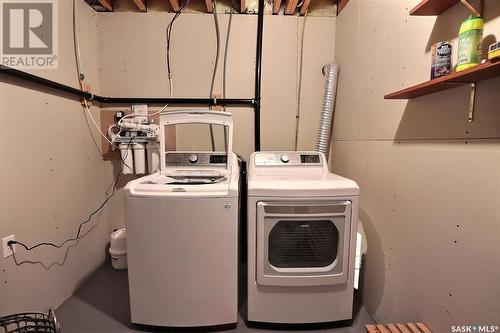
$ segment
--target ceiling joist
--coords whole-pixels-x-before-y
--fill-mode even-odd
[[[208,13],[212,13],[213,12],[212,1],[210,0],[205,0],[205,2],[206,8]]]
[[[293,15],[297,7],[298,1],[299,0],[287,0],[285,8],[285,14],[288,15]]]
[[[179,0],[169,0],[170,3],[174,12],[179,12],[180,9]]]
[[[337,14],[341,14],[339,13],[342,11],[349,1],[350,0],[338,0],[337,5]]]
[[[308,10],[310,3],[311,0],[303,0],[303,2],[300,8],[300,15],[305,15]]]
[[[146,4],[145,0],[133,0],[135,4],[141,12],[146,12],[147,10]]]
[[[98,0],[99,4],[105,8],[109,11],[113,11],[113,6],[111,0]]]
[[[281,6],[281,0],[274,0],[273,5],[273,14],[278,14]],[[242,2],[245,0],[241,0]]]

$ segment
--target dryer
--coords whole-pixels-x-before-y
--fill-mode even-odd
[[[354,267],[356,242],[359,187],[355,182],[329,172],[324,154],[317,152],[255,152],[250,159],[248,177],[248,234],[247,319],[252,322],[288,324],[322,323],[352,319],[353,306]]]
[[[232,119],[230,113],[202,111],[163,112],[160,117],[160,172],[131,181],[125,186],[125,216],[127,231],[127,247],[131,318],[132,323],[158,326],[182,328],[227,325],[237,325],[237,275],[238,253],[239,197],[239,169],[236,157],[232,152]]]

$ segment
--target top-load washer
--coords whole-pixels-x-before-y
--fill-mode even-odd
[[[230,113],[201,111],[164,112],[160,117],[160,172],[131,181],[125,186],[125,216],[127,231],[127,246],[131,317],[132,323],[171,327],[197,327],[227,325],[235,325],[237,321],[237,275],[238,253],[239,197],[239,169],[236,156],[232,152],[233,123]]]
[[[321,323],[352,319],[355,251],[356,243],[359,188],[355,182],[329,172],[324,154],[317,152],[257,152],[251,155],[248,176],[248,290],[247,314],[248,321],[287,324]]]

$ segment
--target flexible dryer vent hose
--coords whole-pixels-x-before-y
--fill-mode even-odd
[[[323,104],[320,117],[320,121],[316,145],[316,150],[323,153],[328,159],[328,155],[330,143],[334,111],[336,96],[338,76],[338,65],[334,63],[328,63],[323,69],[323,73],[325,76],[325,84]]]

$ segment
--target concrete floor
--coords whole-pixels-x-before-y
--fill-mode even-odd
[[[130,323],[128,285],[127,271],[114,271],[110,264],[106,263],[71,297],[60,306],[56,312],[57,317],[61,323],[63,332],[79,333],[100,332],[112,333],[135,332],[143,331]],[[342,333],[365,332],[364,325],[373,323],[372,319],[363,307],[357,308],[353,325],[348,327],[338,327],[314,330],[314,332],[321,333],[331,332]],[[237,329],[229,331],[234,333],[253,332],[258,333],[277,332],[276,328],[272,330],[249,328],[241,317],[238,323]]]

